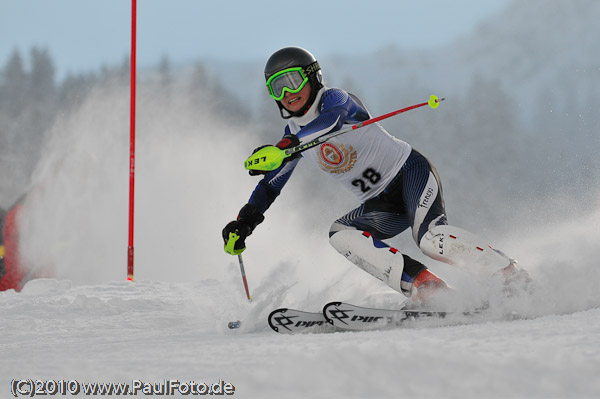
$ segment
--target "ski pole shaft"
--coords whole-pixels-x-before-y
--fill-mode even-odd
[[[332,132],[316,138],[306,143],[283,150],[275,146],[267,146],[258,150],[249,157],[244,163],[244,167],[249,170],[267,171],[271,171],[280,167],[286,158],[319,145],[327,141],[332,138],[352,131],[410,110],[428,105],[433,109],[437,108],[439,103],[445,99],[431,95],[429,101],[407,107],[376,117],[357,123],[345,129]]]
[[[242,279],[247,297],[248,300],[251,301],[251,297],[249,291],[247,280],[244,267],[243,259],[241,254],[238,254],[238,257]]]
[[[352,131],[377,122],[408,111],[428,105],[433,108],[437,108],[438,104],[445,99],[443,98],[438,98],[432,95],[429,101],[410,106],[376,117],[355,124],[347,128],[324,135],[304,144],[294,147],[285,150],[286,157],[304,151],[322,143],[332,138]]]

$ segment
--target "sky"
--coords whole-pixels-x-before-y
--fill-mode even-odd
[[[266,60],[271,53],[282,47],[296,45],[308,48],[315,54],[364,54],[392,44],[402,48],[429,48],[444,44],[473,29],[482,21],[503,9],[511,0],[433,0],[417,2],[412,0],[375,0],[367,1],[345,0],[286,2],[271,0],[235,1],[172,0],[138,0],[137,5],[137,66],[142,67],[157,65],[165,55],[175,65],[202,59],[211,59],[225,61]],[[69,73],[79,73],[92,71],[102,66],[119,64],[131,51],[131,0],[0,0],[0,66],[4,65],[15,49],[19,50],[28,62],[29,49],[35,46],[46,48],[55,62],[59,80]]]

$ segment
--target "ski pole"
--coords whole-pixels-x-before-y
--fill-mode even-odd
[[[376,117],[360,122],[344,129],[326,134],[303,144],[283,150],[275,146],[268,146],[261,149],[254,153],[245,161],[244,165],[247,170],[270,171],[274,170],[280,167],[284,160],[294,154],[302,152],[321,144],[332,138],[391,117],[410,110],[428,105],[434,109],[438,107],[440,102],[445,98],[439,98],[431,94],[429,101],[407,107]]]
[[[241,273],[244,286],[247,297],[248,300],[251,301],[251,297],[250,295],[246,277],[243,261],[242,256],[241,254],[238,254],[238,257],[240,268]]]
[[[251,297],[249,291],[245,271],[243,261],[241,253],[245,250],[245,247],[241,249],[237,250],[235,248],[235,244],[239,238],[239,235],[232,231],[229,235],[229,240],[225,244],[224,248],[226,252],[232,255],[237,255],[240,267],[243,282],[246,294],[249,301],[251,301]]]

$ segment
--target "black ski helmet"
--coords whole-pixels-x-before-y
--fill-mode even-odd
[[[301,116],[308,110],[313,103],[319,90],[323,87],[323,81],[320,67],[314,55],[305,49],[300,47],[285,47],[272,54],[267,61],[264,69],[265,81],[278,72],[288,68],[297,67],[302,67],[307,75],[311,89],[311,91],[309,99],[303,108],[293,113],[285,109],[280,101],[276,101],[282,117],[286,119],[295,116]]]

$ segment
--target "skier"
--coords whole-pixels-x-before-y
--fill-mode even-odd
[[[407,143],[392,136],[381,126],[376,123],[336,137],[320,145],[288,158],[278,169],[268,172],[249,171],[251,175],[264,174],[247,203],[241,209],[236,220],[227,224],[222,232],[226,247],[230,239],[238,239],[229,254],[240,254],[245,248],[245,240],[264,219],[265,212],[281,192],[302,157],[313,162],[357,196],[362,204],[332,223],[329,233],[330,244],[342,255],[359,267],[411,299],[416,306],[423,305],[439,294],[451,291],[447,284],[420,262],[381,241],[393,237],[411,227],[413,239],[424,254],[434,259],[476,272],[484,276],[500,276],[502,280],[528,279],[527,271],[517,268],[515,261],[487,245],[477,236],[460,228],[448,225],[440,181],[437,171],[427,159]],[[273,53],[267,62],[264,71],[269,95],[275,100],[282,118],[287,120],[284,136],[276,145],[280,149],[296,146],[328,133],[371,118],[364,104],[354,95],[343,90],[326,87],[318,61],[310,52],[300,47],[285,47]]]
[[[26,195],[22,195],[7,211],[0,210],[0,291],[11,290],[20,291],[27,282],[32,279],[54,277],[54,271],[49,267],[40,267],[34,268],[25,261],[20,246],[20,241],[21,229],[20,220],[26,197]]]
[[[13,289],[19,292],[26,281],[27,270],[22,263],[19,247],[18,215],[21,211],[23,199],[19,199],[7,212],[3,211],[0,220],[0,291]]]
[[[3,229],[6,211],[3,210],[5,209],[0,208],[0,281],[1,283],[2,279],[6,272],[4,257],[5,250],[4,249],[4,236],[3,232],[4,228]]]

